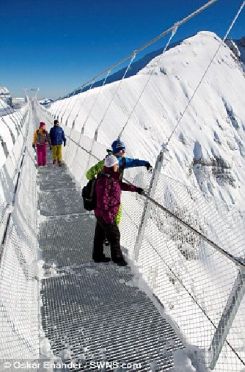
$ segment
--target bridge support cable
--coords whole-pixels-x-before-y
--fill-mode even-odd
[[[245,291],[245,269],[244,264],[238,270],[237,277],[232,288],[225,307],[213,337],[209,350],[209,368],[213,370],[215,368],[221,352],[241,303],[244,297]],[[167,143],[162,145],[164,146],[166,150],[174,134],[181,123],[184,116],[191,104],[197,92],[214,61],[219,51],[234,25],[243,9],[245,4],[245,1],[243,1],[231,22],[225,34],[202,76],[196,87],[185,108],[172,131],[167,141]],[[149,205],[146,201],[138,235],[136,242],[136,256],[138,259],[139,249],[142,242],[145,229],[146,218],[149,218]],[[158,171],[158,160],[161,156],[162,150],[159,154],[153,174],[153,179],[157,176],[154,174]],[[234,349],[233,351],[245,367],[245,362],[241,359]],[[154,180],[150,183],[154,185]]]
[[[202,82],[214,60],[222,45],[224,40],[226,39],[234,24],[242,10],[245,2],[243,2],[235,16],[232,21],[222,41],[221,40],[219,45],[207,67],[203,74],[188,103],[176,125],[168,139],[167,143],[163,144],[160,152],[157,158],[151,180],[150,185],[148,192],[148,196],[154,199],[154,194],[156,185],[158,180],[158,176],[161,170],[162,165],[163,161],[163,155],[165,150],[166,152],[169,142],[180,123],[183,117],[195,95]],[[142,241],[144,233],[144,227],[149,215],[149,204],[146,200],[139,231],[135,247],[135,258],[137,259]],[[152,74],[151,73],[140,95],[129,116],[129,118],[119,134],[119,139],[122,134],[131,116],[145,89],[151,78]],[[170,38],[167,44],[164,49],[165,52],[172,38],[177,30],[178,26],[177,24],[174,32],[174,29]]]
[[[118,138],[120,139],[133,114],[141,99],[147,87],[151,80],[152,76],[153,76],[155,71],[155,67],[154,67],[148,77],[138,98],[133,106],[133,107],[129,114],[127,119],[120,132],[119,133]],[[172,29],[171,34],[163,50],[160,58],[159,59],[157,66],[160,65],[161,59],[165,52],[168,48],[170,44],[178,29],[179,25],[180,24],[176,23],[174,28]]]
[[[79,100],[79,95],[83,93],[83,91],[85,88],[85,86],[82,87],[80,92],[73,96],[74,97],[74,101],[73,103],[71,98],[70,102],[71,100],[70,104],[71,102],[70,106],[68,103],[67,107],[68,108],[64,110],[64,114],[66,110],[70,109],[69,114],[68,113],[67,118],[65,122],[65,125],[68,126],[69,117],[70,117],[73,111],[76,106],[76,105]],[[73,119],[72,126],[73,128],[74,126],[74,121]]]
[[[57,118],[61,123],[63,120],[63,115],[64,115],[66,111],[69,107],[71,105],[72,101],[71,97],[67,97],[66,100],[67,98],[67,102],[64,103],[63,108],[62,106],[60,110],[57,114]]]
[[[122,86],[122,84],[136,56],[136,52],[133,52],[133,53],[130,60],[120,81],[117,85],[109,102],[107,106],[99,123],[98,124],[93,137],[91,145],[90,154],[92,154],[94,145],[98,138],[98,132],[103,123],[106,116],[113,102],[115,97],[119,92]],[[89,156],[87,164],[87,168],[89,167],[91,156]]]
[[[90,115],[91,115],[93,110],[97,103],[99,98],[108,78],[111,73],[111,70],[109,70],[106,75],[104,79],[101,87],[99,87],[98,92],[91,107],[88,112],[82,125],[81,134],[83,134],[85,129],[86,124],[89,119]]]
[[[88,113],[85,118],[84,122],[83,122],[79,137],[78,142],[79,144],[83,133],[84,135],[85,126],[90,117],[95,106],[100,96],[107,79],[110,74],[110,72],[109,70],[105,78],[104,79],[102,86],[99,88],[94,100],[94,101],[91,106]],[[73,163],[73,162],[77,155],[79,147],[77,147],[75,151],[74,155],[70,163],[71,167]],[[74,124],[76,120],[76,117],[73,122]],[[77,117],[79,114],[78,112]],[[74,126],[73,127],[74,129]]]
[[[90,91],[91,91],[95,82],[94,80],[90,85],[86,92],[84,92],[84,98],[74,118],[72,124],[72,128],[74,128],[75,124],[76,121],[81,111],[85,104]],[[74,107],[73,105],[72,109],[69,114],[68,118],[69,118],[72,112],[76,105],[76,103],[74,103]]]
[[[70,107],[70,112],[67,116],[65,123],[66,127],[68,124],[68,120],[70,116],[71,113],[76,105],[77,102],[79,98],[79,94],[81,94],[86,87],[88,85],[83,85],[81,88],[81,92],[76,95],[75,92],[71,97],[67,97],[67,104],[60,108],[59,119],[62,123],[63,119],[63,117]],[[73,103],[72,97],[74,97],[74,101]],[[61,113],[62,111],[62,115]]]
[[[92,82],[89,88],[85,93],[84,91],[84,95],[82,103],[81,103],[76,115],[72,123],[72,125],[70,129],[70,135],[69,133],[70,137],[73,129],[74,129],[75,123],[79,115],[79,114],[84,106],[85,103],[88,95],[93,86],[94,82]],[[70,117],[71,113],[76,106],[77,100],[78,102],[78,96],[77,99],[75,97],[75,101],[71,111],[68,116],[66,122],[66,126],[68,123],[68,118]],[[67,147],[69,150],[70,143],[68,143],[68,147]],[[67,125],[67,129],[68,131],[68,127]]]
[[[62,109],[62,105],[60,108],[58,104],[57,103],[57,108],[55,112],[54,113],[54,117],[57,119]],[[65,97],[61,99],[62,100],[60,101],[65,100],[66,97]],[[60,100],[55,101],[58,103]]]
[[[243,265],[226,252],[224,253],[237,264],[241,266],[238,272],[237,278],[230,293],[227,303],[213,337],[210,348],[210,360],[209,367],[214,370],[220,353],[228,335],[240,305],[244,297],[245,289],[245,273],[244,262]],[[134,250],[136,260],[138,260],[140,247],[144,238],[145,226],[150,215],[149,198],[151,196],[154,200],[154,194],[159,175],[163,161],[163,148],[159,154],[156,162],[149,188],[147,198],[144,204],[144,207]],[[191,103],[201,84],[213,62],[221,47],[229,34],[244,6],[245,2],[243,1],[224,36],[202,76],[199,82],[178,121],[167,141],[167,142],[161,146],[166,150],[171,139],[178,127],[184,115]],[[130,114],[129,118],[119,134],[119,139],[122,134],[131,116]],[[233,351],[244,365],[245,364],[233,348]],[[140,96],[131,113],[133,112],[141,96]],[[141,95],[143,94],[143,90]]]
[[[167,147],[177,129],[181,123],[182,120],[185,114],[193,100],[195,96],[205,77],[214,61],[218,53],[224,42],[227,38],[234,25],[243,9],[245,4],[245,1],[243,1],[237,12],[234,17],[225,34],[218,47],[210,61],[203,74],[188,102],[183,112],[177,122],[168,139],[166,143]]]
[[[136,57],[137,53],[135,50],[132,54],[131,58],[123,75],[116,87],[111,99],[108,104],[100,121],[101,122],[99,122],[94,134],[94,141],[97,141],[98,136],[98,132],[103,123],[106,116],[113,102],[116,95],[118,95],[119,92],[122,86],[123,81],[125,78],[131,66],[131,65]]]
[[[55,119],[59,119],[60,121],[61,113],[64,109],[63,105],[60,105],[60,107],[57,103],[57,108],[54,113],[54,117]],[[61,99],[61,101],[67,99],[67,101],[68,102],[64,103],[65,108],[66,108],[71,104],[71,100],[69,98],[73,97],[75,94],[75,93],[73,94],[69,97],[64,97],[60,99],[59,101],[59,99],[56,101],[58,104]]]
[[[134,52],[138,54],[152,45],[156,43],[156,42],[170,33],[174,30],[176,24],[180,26],[186,23],[211,6],[219,0],[209,0],[202,6],[179,21],[167,29],[162,32],[158,35],[143,45],[135,49],[128,55],[124,57],[118,61],[95,75],[90,79],[82,86],[87,85],[88,85],[92,82],[97,80],[98,79],[110,70],[114,70],[117,67],[123,64],[129,60]]]
[[[90,90],[97,78],[99,78],[103,74],[107,73],[109,74],[111,70],[129,60],[129,63],[122,78],[119,83],[114,95],[105,110],[104,114],[97,127],[95,131],[94,136],[95,142],[98,137],[98,133],[99,129],[102,124],[113,101],[115,97],[118,93],[122,83],[131,65],[137,54],[150,46],[162,38],[169,33],[171,33],[170,39],[165,48],[166,51],[172,38],[176,32],[178,27],[187,22],[194,17],[205,10],[210,6],[214,4],[217,0],[211,0],[181,20],[177,22],[172,26],[158,35],[142,46],[136,49],[128,56],[122,59],[116,63],[108,67],[108,68],[97,74],[91,79],[84,84],[83,85],[84,88],[86,86],[91,83]],[[56,118],[59,107],[58,107],[55,113]],[[70,103],[65,107],[67,108]],[[75,108],[75,102],[73,106]],[[74,123],[78,115],[73,122]],[[75,89],[74,95],[76,91]],[[62,108],[59,109],[62,110]],[[137,102],[136,105],[137,107]]]

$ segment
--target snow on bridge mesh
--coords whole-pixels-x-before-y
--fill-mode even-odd
[[[147,222],[143,242],[140,248],[137,263],[142,274],[151,289],[178,324],[190,343],[197,345],[207,352],[238,273],[236,265],[222,255],[204,240],[152,202],[150,217]],[[35,209],[35,172],[32,158],[28,152],[23,167],[16,202],[16,208],[11,215],[8,233],[4,242],[1,260],[1,304],[0,319],[4,337],[1,341],[1,357],[26,357],[35,358],[38,354],[38,291],[33,262],[37,260]],[[227,217],[223,223],[215,216],[215,207],[203,201],[201,195],[165,176],[161,176],[156,191],[156,199],[164,206],[215,242],[232,253],[234,245],[235,254],[243,258],[243,236],[236,234],[236,230],[230,230],[230,221],[236,221],[236,213],[227,211]],[[93,144],[93,156],[89,155],[92,145],[91,140],[69,129],[71,137],[65,155],[65,160],[76,180],[83,184],[85,170],[96,161],[96,157],[103,158],[106,148],[98,143]],[[237,313],[215,369],[219,371],[241,371],[244,367],[244,306],[244,299]],[[121,226],[123,247],[131,258],[135,256],[134,248],[144,204],[143,197],[125,193],[123,197],[124,213]],[[1,178],[4,189],[2,207],[2,217],[9,201],[13,184],[12,170],[16,160],[13,155],[7,169],[1,171]],[[142,172],[127,172],[125,177],[145,187],[149,184],[149,176]],[[193,212],[197,208],[203,213],[193,218]],[[217,227],[214,231],[210,227],[214,220]],[[75,142],[80,141],[80,148]],[[13,285],[18,281],[18,286]]]
[[[106,370],[110,370],[110,363],[124,363],[132,366],[126,370],[149,371],[153,363],[160,370],[171,370],[173,366],[174,352],[183,348],[182,341],[171,323],[162,316],[152,302],[143,291],[139,289],[129,268],[119,268],[114,264],[95,264],[91,259],[94,230],[94,217],[83,209],[81,191],[75,187],[74,182],[66,167],[54,167],[51,165],[38,171],[39,205],[41,215],[39,233],[39,242],[45,264],[45,277],[42,281],[42,323],[45,334],[48,338],[55,356],[60,357],[68,366],[71,362],[76,365],[70,370],[98,370],[99,363],[108,362]]]
[[[151,208],[150,218],[147,222],[143,243],[140,249],[137,263],[144,278],[171,315],[177,322],[190,343],[198,346],[207,352],[207,366],[210,357],[208,352],[212,339],[233,287],[238,274],[238,267],[189,228],[150,202]],[[154,199],[196,230],[227,251],[240,259],[244,258],[244,237],[241,226],[236,225],[242,222],[235,210],[223,210],[224,219],[220,219],[220,209],[225,207],[206,199],[198,190],[189,188],[165,175],[160,175]],[[90,139],[69,128],[67,132],[70,138],[70,143],[66,150],[65,159],[72,173],[79,183],[86,184],[84,176],[86,169],[97,161],[105,156],[106,148],[100,144],[95,143]],[[216,366],[215,371],[240,371],[245,365],[245,337],[244,333],[245,321],[245,303],[243,299]],[[129,256],[134,260],[136,239],[145,201],[142,197],[131,193],[123,193],[123,217],[120,228],[122,233],[122,245],[126,250]],[[138,170],[125,170],[125,177],[132,182],[147,189],[150,181],[150,175]]]
[[[0,326],[1,330],[0,349],[0,356],[1,362],[17,359],[28,359],[33,360],[39,357],[39,286],[37,278],[37,262],[38,256],[36,198],[36,170],[32,153],[27,149],[24,159],[22,158],[26,141],[31,142],[32,133],[28,132],[31,127],[31,116],[22,122],[23,126],[19,128],[19,134],[12,144],[8,142],[8,147],[11,152],[0,171],[1,188],[0,192],[1,218],[2,225],[0,231],[1,246],[0,255]],[[1,370],[4,370],[4,364],[1,363]],[[15,194],[17,180],[18,186]]]

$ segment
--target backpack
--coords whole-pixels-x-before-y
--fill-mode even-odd
[[[91,211],[95,209],[96,207],[96,193],[95,189],[96,183],[97,178],[103,175],[99,173],[96,178],[92,178],[94,179],[88,181],[88,183],[84,186],[82,190],[82,194],[84,209]],[[120,178],[118,179],[122,180],[123,176],[123,173],[126,166],[126,159],[124,158],[122,158],[122,166],[120,169]],[[109,150],[107,150],[107,151],[109,155]]]
[[[36,132],[37,134],[37,144],[43,145],[41,144],[46,144],[48,140],[47,137],[48,134],[46,130],[44,132],[43,130],[43,134],[38,128]]]
[[[95,178],[91,180],[83,187],[82,192],[83,204],[85,209],[89,211],[91,211],[95,209],[96,207],[96,194],[95,190],[96,182],[96,178]]]
[[[91,211],[95,209],[97,204],[96,195],[96,180],[100,177],[106,176],[102,173],[101,173],[96,177],[98,178],[93,178],[93,179],[88,181],[88,183],[84,186],[82,190],[82,194],[84,209]],[[112,182],[111,176],[110,178],[109,176],[110,182]]]

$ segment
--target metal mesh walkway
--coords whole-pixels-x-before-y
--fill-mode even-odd
[[[45,168],[40,168],[38,174],[40,219],[39,242],[46,268],[46,276],[42,281],[42,324],[46,335],[50,341],[53,352],[68,364],[72,361],[74,366],[69,369],[75,371],[103,370],[144,371],[171,371],[173,367],[173,351],[183,347],[182,343],[173,328],[159,312],[149,297],[136,286],[133,275],[130,268],[120,268],[114,264],[96,264],[91,261],[91,256],[94,228],[94,217],[83,209],[81,195],[76,186],[66,167],[55,167],[50,165]]]

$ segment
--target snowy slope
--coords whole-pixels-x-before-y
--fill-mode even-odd
[[[151,74],[150,80],[122,136],[127,145],[128,153],[134,156],[149,159],[153,164],[162,144],[167,140],[189,100],[219,44],[220,40],[215,34],[208,32],[201,32],[194,36],[184,41],[164,54],[155,58],[136,75],[124,80],[117,92],[120,82],[115,82],[102,88],[96,88],[66,100],[54,103],[51,107],[51,111],[56,112],[59,105],[62,110],[58,109],[65,123],[68,113],[72,110],[69,120],[68,125],[76,118],[75,128],[79,131],[85,123],[85,130],[84,134],[93,137],[96,127],[101,123],[98,140],[107,146],[116,138],[127,119],[135,103]],[[180,125],[171,140],[164,170],[171,176],[186,184],[198,186],[204,193],[225,201],[226,205],[234,205],[240,209],[245,210],[244,192],[245,178],[245,114],[244,110],[245,96],[240,93],[245,91],[245,82],[241,66],[232,51],[227,46],[223,45],[186,113]]]
[[[135,75],[142,69],[154,58],[158,56],[162,53],[163,48],[162,48],[155,51],[148,53],[131,64],[130,68],[127,73],[127,77],[130,77]],[[119,70],[113,73],[113,70],[112,73],[107,78],[105,84],[107,84],[120,80],[124,74],[127,68],[128,61],[127,60],[126,67],[122,68]],[[87,86],[83,88],[84,89],[79,88],[75,90],[66,96],[66,97],[70,97],[75,94],[80,93],[81,91],[85,92],[89,89],[90,85]],[[97,81],[93,84],[93,88],[102,86],[104,82],[104,78],[102,79]],[[169,45],[168,49],[170,49],[174,47],[182,42],[182,40],[175,43],[173,43]]]

